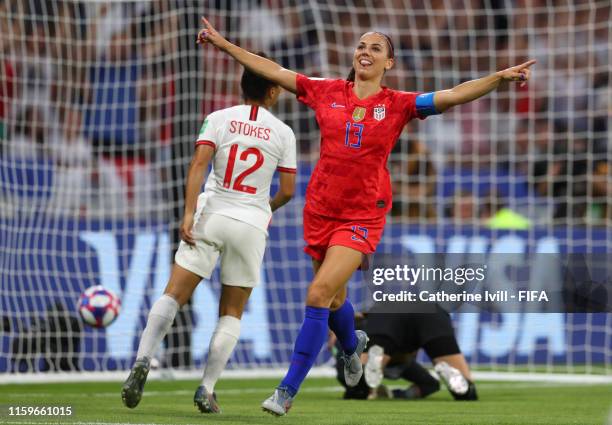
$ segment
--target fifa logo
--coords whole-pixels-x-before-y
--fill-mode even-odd
[[[380,121],[385,118],[385,106],[383,105],[378,105],[373,108],[374,119],[376,119],[378,121]]]

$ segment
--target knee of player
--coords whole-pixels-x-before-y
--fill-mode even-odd
[[[334,295],[323,285],[315,285],[315,281],[309,288],[306,301],[307,305],[315,307],[325,307],[329,308],[333,299]]]

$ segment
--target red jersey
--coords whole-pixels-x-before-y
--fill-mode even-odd
[[[365,99],[359,99],[353,92],[353,83],[345,80],[310,78],[298,74],[296,82],[298,100],[314,110],[321,134],[320,158],[313,172],[306,193],[306,210],[324,216],[342,219],[366,219],[384,216],[391,207],[391,186],[387,163],[388,157],[405,124],[413,118],[426,118],[417,113],[415,99],[420,93],[402,92],[383,87],[380,92]]]

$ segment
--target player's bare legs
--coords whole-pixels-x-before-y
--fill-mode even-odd
[[[342,306],[346,301],[347,297],[347,285],[344,285],[336,294],[330,305],[330,312],[334,312],[341,308]]]
[[[347,288],[346,283],[335,295],[330,306],[330,311],[335,311],[339,309],[345,301],[347,296]],[[315,275],[317,274],[321,266],[322,262],[314,259],[312,260],[313,270]]]
[[[307,293],[305,318],[295,343],[294,351],[289,371],[274,394],[261,405],[264,410],[275,415],[285,415],[291,406],[292,400],[313,364],[320,350],[327,338],[330,315],[330,309],[337,294],[343,302],[346,295],[345,287],[352,274],[360,266],[362,259],[362,253],[354,249],[342,246],[333,246],[328,249],[325,257],[320,266],[314,263],[316,273]],[[361,338],[355,335],[354,326],[354,312],[349,302],[350,312],[350,319],[352,326],[347,333],[345,329],[333,329],[346,352],[346,344],[349,339],[353,339],[354,347],[349,357],[355,356],[359,371],[362,372],[362,367],[358,356],[368,342],[364,332]],[[353,365],[352,358],[347,363]],[[343,310],[341,305],[337,311]]]
[[[363,368],[359,356],[363,351],[367,342],[367,336],[364,331],[359,330],[355,332],[354,321],[355,313],[352,304],[347,299],[347,280],[336,292],[331,302],[328,323],[329,327],[336,335],[343,350],[344,364],[344,376],[346,384],[351,387],[355,386],[361,378],[363,372]],[[342,250],[347,250],[352,251],[353,256],[356,252],[355,261],[358,257],[361,265],[363,258],[363,254],[350,248],[339,246],[336,247],[341,248],[340,253],[335,255],[343,255]],[[317,273],[321,271],[322,267],[318,267]],[[326,261],[328,257],[326,254]]]
[[[327,251],[325,258],[321,264],[308,290],[306,302],[306,305],[314,307],[330,308],[335,297],[343,290],[346,296],[346,284],[354,272],[360,266],[363,254],[356,250],[348,247],[340,246],[332,246]]]
[[[347,296],[347,288],[346,283],[335,295],[330,306],[330,311],[335,311],[339,309],[345,301]],[[313,267],[313,271],[316,276],[323,262],[313,259],[312,262]]]
[[[201,280],[201,277],[175,264],[164,293],[153,305],[149,313],[147,324],[142,334],[135,362],[127,379],[122,388],[122,399],[124,404],[130,408],[136,407],[140,401],[148,373],[151,359],[162,340],[169,330],[179,308],[186,303],[191,296],[195,288]]]
[[[222,285],[221,296],[219,306],[219,321],[210,341],[207,362],[201,383],[194,396],[194,403],[202,413],[221,413],[214,391],[215,385],[226,365],[234,349],[240,334],[240,319],[252,290],[252,287],[246,287]]]
[[[196,287],[203,278],[191,272],[176,264],[174,264],[169,281],[163,293],[173,298],[179,305],[181,307],[190,299]]]
[[[232,286],[228,285],[222,285],[222,289],[219,307],[219,318],[228,315],[232,316],[240,320],[253,288],[249,287]]]
[[[145,329],[142,334],[136,358],[137,361],[145,360],[149,362],[162,340],[169,330],[178,310],[189,300],[202,278],[194,273],[174,263],[170,278],[162,296],[155,302],[151,308]]]

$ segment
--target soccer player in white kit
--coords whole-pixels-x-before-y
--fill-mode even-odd
[[[178,309],[186,303],[201,280],[209,278],[220,256],[222,290],[219,305],[219,320],[209,345],[208,359],[201,384],[195,393],[194,402],[202,413],[221,413],[214,392],[214,386],[225,366],[239,338],[241,316],[253,288],[257,285],[266,244],[267,228],[273,212],[291,199],[295,188],[296,158],[296,144],[294,132],[267,110],[277,102],[281,87],[245,70],[241,82],[245,104],[217,111],[207,117],[197,138],[195,152],[187,175],[184,216],[180,228],[181,242],[176,254],[171,276],[164,294],[151,308],[140,342],[135,363],[122,389],[122,401],[128,408],[135,408],[140,401],[152,357],[170,328]],[[270,199],[270,187],[273,174],[279,170],[279,191]],[[203,192],[199,193],[210,161],[213,165]]]

